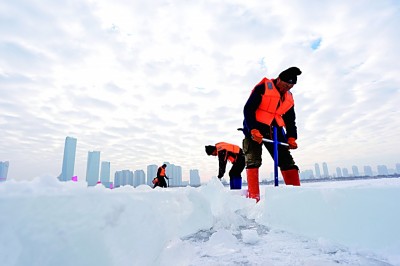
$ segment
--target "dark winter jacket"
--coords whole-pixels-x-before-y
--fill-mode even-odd
[[[239,154],[236,154],[230,151],[222,150],[220,150],[217,154],[219,162],[219,169],[218,178],[222,178],[224,176],[226,169],[228,159],[226,158],[231,157],[236,158],[239,156],[245,156],[241,148]]]
[[[166,172],[165,168],[164,168],[160,166],[157,171],[157,175],[158,179],[160,177],[164,177],[166,176],[165,172]]]

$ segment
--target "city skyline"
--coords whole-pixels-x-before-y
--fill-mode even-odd
[[[345,167],[336,167],[333,172],[329,172],[328,162],[322,162],[322,175],[320,170],[319,163],[314,163],[314,172],[312,169],[300,170],[300,177],[303,179],[307,179],[317,177],[322,177],[326,178],[333,177],[338,177],[359,176],[354,173],[359,174],[358,166],[352,164],[352,175],[350,175],[348,169]],[[129,184],[134,186],[138,175],[137,171],[143,171],[142,169],[134,170],[126,169],[124,170],[117,170],[114,174],[114,182],[118,178],[117,188],[121,182],[121,184]],[[96,166],[100,164],[100,151],[94,152],[88,151],[88,157],[86,175],[86,180],[88,180],[88,172],[92,177],[91,186],[96,185],[99,180],[101,181],[101,176],[99,179],[98,169],[97,168],[89,170],[89,161]],[[181,166],[177,166],[168,162],[163,162],[167,165],[166,172],[167,176],[175,177],[168,181],[168,186],[181,186],[183,183]],[[72,158],[71,153],[73,153],[73,158],[75,158],[75,152],[77,139],[72,137],[67,136],[65,142],[63,163],[65,160],[65,155],[68,158]],[[376,165],[377,171],[373,171],[371,165],[364,165],[363,167],[365,176],[372,176],[376,174],[387,175],[390,173],[386,165]],[[152,181],[156,174],[159,166],[155,164],[146,166],[147,172],[144,177],[144,181],[138,182],[141,184],[147,184],[152,187]],[[193,172],[193,182],[196,183],[196,173],[201,181],[201,176],[198,169],[190,169],[189,173],[188,184],[192,179],[192,170]],[[103,177],[106,182],[102,183],[107,187],[114,186],[109,183],[113,183],[110,179],[111,175]],[[110,173],[111,162],[101,162],[102,168],[103,171],[103,164],[108,164],[105,168],[107,173]],[[400,173],[400,163],[396,163],[395,166],[397,173]],[[74,167],[74,161],[69,160],[70,167]],[[266,179],[261,172],[260,179]],[[270,171],[270,178],[273,178],[273,173]],[[95,154],[95,159],[88,159]],[[278,174],[281,178],[280,170]]]
[[[115,171],[113,180],[111,180],[111,162],[105,161],[101,161],[101,151],[88,151],[87,162],[86,175],[85,179],[89,187],[90,186],[95,186],[98,184],[102,184],[108,188],[115,188],[126,185],[130,185],[135,187],[142,184],[146,184],[152,187],[152,179],[157,176],[158,165],[147,165],[147,174],[141,169],[135,170],[133,171],[129,169]],[[75,156],[77,145],[77,139],[73,137],[67,136],[65,140],[63,161],[61,174],[57,177],[61,181],[68,181],[73,180],[73,178],[79,179],[79,177],[74,174]],[[182,167],[166,162],[163,163],[167,165],[166,173],[169,178],[167,182],[169,186],[181,186],[187,183],[182,181]],[[192,170],[190,170],[190,179],[192,179]],[[4,166],[0,165],[2,167],[0,170],[2,170]]]
[[[316,178],[344,177],[349,177],[372,176],[386,176],[396,174],[400,174],[400,163],[396,163],[394,168],[390,168],[386,165],[376,165],[376,171],[369,165],[364,165],[362,173],[357,165],[351,165],[351,171],[346,167],[336,167],[334,172],[329,172],[326,161],[322,163],[324,170],[322,175],[320,171],[319,164],[315,162],[314,168],[314,172],[312,169],[308,169],[300,173],[300,174],[303,179]]]
[[[143,181],[139,184],[146,184],[152,187],[153,185],[151,182],[156,175],[159,165],[151,164],[146,167],[147,171],[145,172],[141,169],[134,169],[116,170],[114,174],[114,180],[111,180],[111,176],[110,167],[111,163],[103,161],[101,163],[100,174],[98,178],[90,181],[90,186],[95,186],[100,182],[108,188],[114,188],[115,176],[120,173],[132,172],[132,176],[136,176],[136,172],[143,172],[144,174]],[[331,173],[328,169],[328,174],[321,174],[321,178],[343,177],[364,176],[372,176],[400,174],[400,163],[396,163],[394,168],[390,168],[386,165],[376,165],[376,171],[372,166],[368,165],[363,166],[363,172],[359,171],[358,166],[352,166],[352,170],[350,173],[347,167],[336,167]],[[194,183],[193,186],[198,186],[199,180],[201,180],[200,169],[189,169],[189,176],[188,180],[183,179],[179,173],[179,182],[171,183],[170,186],[174,186],[191,185],[191,179]],[[299,172],[302,179],[318,178],[313,169],[307,169]],[[266,180],[273,179],[273,172],[269,172],[269,178],[267,173],[262,172],[260,176],[260,180]],[[9,161],[4,162],[0,162],[0,172],[8,171],[9,165]],[[178,171],[182,171],[181,166],[175,166],[179,169],[171,170],[167,171],[167,175],[172,175]],[[135,186],[133,179],[125,184]],[[0,179],[1,182],[7,180],[7,174],[6,177]],[[102,174],[104,171],[110,173],[109,176]],[[359,175],[354,174],[354,170],[359,173],[364,173]],[[246,177],[243,175],[243,182],[246,182]],[[229,176],[222,179],[225,180],[229,180]],[[96,158],[100,153],[101,152],[96,152]],[[83,177],[78,175],[80,181]],[[164,162],[174,167],[175,165]],[[328,163],[324,162],[325,167]],[[93,164],[97,165],[97,161]],[[103,167],[105,163],[107,167]],[[281,175],[279,172],[279,176],[281,179]],[[89,154],[94,152],[88,152]],[[58,178],[60,179],[61,174]],[[96,175],[92,175],[92,177]]]
[[[307,179],[317,177],[339,177],[356,176],[362,172],[365,176],[383,175],[387,175],[391,173],[400,173],[400,163],[396,163],[393,168],[383,164],[376,165],[376,170],[370,165],[357,166],[352,164],[350,173],[347,167],[333,166],[329,167],[327,162],[322,162],[322,172],[320,169],[320,163],[314,163],[314,169],[308,169],[300,170],[300,175],[301,179]],[[145,171],[141,169],[126,169],[114,171],[114,180],[111,180],[111,169],[112,163],[107,161],[100,161],[101,151],[88,151],[87,156],[87,165],[85,179],[89,186],[94,186],[99,182],[108,187],[112,188],[118,172],[129,171],[135,172],[135,177],[137,171]],[[84,176],[74,173],[75,157],[77,146],[77,138],[67,136],[65,139],[61,173],[57,178],[61,181],[69,181],[73,176],[77,176],[80,180]],[[167,167],[166,171],[167,175],[176,176],[168,182],[170,186],[180,186],[185,183],[190,184],[192,179],[192,171],[197,171],[198,178],[204,181],[208,180],[201,177],[201,169],[189,169],[187,178],[185,179],[182,173],[184,173],[181,166],[177,166],[168,162],[163,162],[172,167]],[[159,165],[151,164],[142,169],[147,169],[143,183],[141,180],[140,184],[146,184],[153,187],[152,180],[156,175]],[[260,172],[260,180],[269,179],[273,179],[273,172],[269,171],[269,175],[264,172]],[[7,173],[9,168],[9,161],[0,163],[1,171]],[[197,184],[196,177],[192,181]],[[0,177],[2,182],[7,179]],[[358,170],[361,166],[363,171]],[[229,176],[224,178],[229,180]],[[128,184],[133,184],[133,180]],[[245,179],[244,172],[242,177]]]

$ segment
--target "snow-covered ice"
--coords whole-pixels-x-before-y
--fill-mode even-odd
[[[153,189],[145,185],[135,188],[128,186],[110,190],[100,185],[88,188],[85,182],[59,182],[55,177],[42,177],[29,181],[7,181],[0,184],[0,264],[8,266],[19,265],[75,265],[269,265],[400,265],[400,178],[333,182],[305,183],[300,187],[278,186],[261,186],[262,197],[259,203],[244,197],[241,191],[231,191],[216,179],[211,179],[207,184],[197,188],[188,187],[180,188]]]

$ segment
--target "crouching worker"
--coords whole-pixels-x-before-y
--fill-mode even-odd
[[[230,189],[241,189],[242,185],[242,179],[241,174],[244,169],[245,165],[245,159],[244,154],[242,150],[239,146],[232,144],[224,142],[220,142],[214,145],[216,146],[211,145],[205,146],[205,150],[207,155],[218,156],[219,163],[219,167],[218,178],[220,179],[224,176],[228,159],[232,164],[231,170],[229,171],[230,183]]]

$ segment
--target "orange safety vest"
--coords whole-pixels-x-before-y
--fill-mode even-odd
[[[165,168],[161,167],[159,168],[161,168],[160,173],[159,175],[163,177],[165,177]]]
[[[228,157],[228,152],[231,152],[235,154],[235,155],[239,154],[240,150],[240,147],[236,145],[224,142],[220,142],[216,144],[215,144],[217,151],[218,152],[222,150],[227,150],[225,160],[227,160],[227,159],[232,163],[234,163],[236,161],[236,157],[231,156],[229,155]]]
[[[276,88],[272,81],[266,78],[264,78],[256,85],[265,84],[265,92],[262,96],[261,102],[258,108],[255,113],[257,121],[265,124],[270,125],[274,119],[280,127],[286,126],[282,117],[288,110],[294,106],[294,100],[291,92],[287,91],[284,96],[284,100],[282,102],[281,96],[279,92]]]

